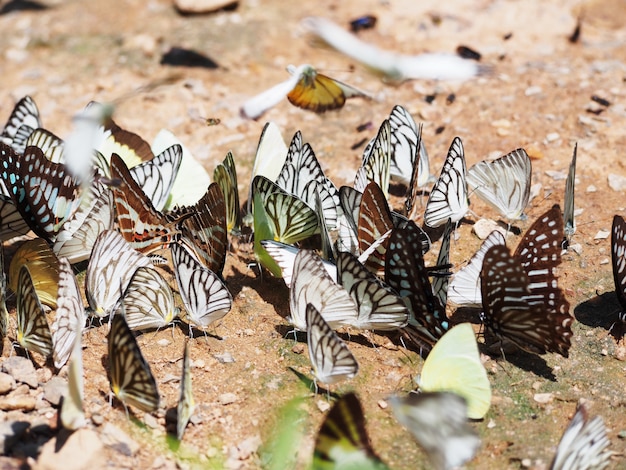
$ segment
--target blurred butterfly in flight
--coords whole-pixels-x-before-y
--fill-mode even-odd
[[[319,73],[313,66],[305,64],[297,67],[290,65],[287,69],[292,76],[289,80],[280,83],[246,101],[241,108],[241,115],[250,119],[257,119],[270,108],[277,104],[286,96],[292,104],[300,108],[320,113],[330,110],[342,108],[347,98],[356,97],[370,97],[366,93],[344,83]]]

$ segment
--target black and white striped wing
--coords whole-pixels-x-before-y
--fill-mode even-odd
[[[357,172],[354,187],[357,191],[363,192],[366,186],[371,182],[375,182],[383,191],[386,197],[388,190],[390,175],[390,165],[392,149],[391,138],[391,130],[389,120],[384,120],[376,137],[371,146],[367,147],[363,156],[362,163]]]
[[[195,409],[195,402],[193,396],[191,376],[190,357],[190,352],[189,339],[185,343],[183,359],[183,364],[182,375],[180,385],[180,390],[179,399],[177,407],[177,437],[179,441],[182,440],[186,427]]]
[[[610,444],[602,417],[598,416],[590,417],[584,405],[581,404],[564,432],[549,470],[599,470],[608,467],[612,453],[607,449]]]
[[[147,362],[143,356],[134,335],[127,325],[122,309],[115,314],[111,322],[111,327],[108,337],[108,354],[109,368],[108,375],[112,391],[118,399],[126,405],[131,405],[145,412],[152,412],[158,410],[160,398],[156,381]]]
[[[424,216],[424,224],[434,228],[445,224],[449,218],[452,223],[456,223],[464,217],[469,208],[467,193],[466,172],[466,166],[462,141],[459,137],[455,137],[450,147],[440,175],[431,192],[427,204]]]
[[[415,182],[415,187],[422,187],[429,181],[431,177],[429,165],[429,158],[423,142],[421,138],[421,127],[418,127],[410,113],[403,106],[397,105],[391,111],[389,119],[391,131],[391,141],[392,149],[390,169],[390,178],[408,186],[411,182],[415,163],[417,159],[418,173],[418,177]]]
[[[29,134],[36,129],[42,127],[38,109],[33,99],[27,95],[22,98],[15,106],[11,114],[0,135],[0,141],[12,147],[18,154],[23,154]]]
[[[328,384],[333,384],[346,379],[354,377],[358,371],[358,363],[346,345],[331,328],[316,308],[311,304],[306,305],[307,340],[309,355],[316,381]]]
[[[53,357],[55,366],[58,370],[66,363],[69,358],[77,336],[82,335],[82,331],[84,327],[86,319],[85,310],[76,278],[70,264],[67,259],[61,258],[59,261],[59,278],[57,304],[55,320],[51,327],[54,348]]]
[[[53,342],[51,333],[45,313],[35,290],[31,276],[27,267],[23,265],[19,271],[16,301],[17,323],[17,341],[25,350],[37,352],[48,358],[53,352]]]
[[[306,312],[307,304],[312,304],[321,314],[332,328],[352,324],[358,315],[357,306],[346,290],[336,283],[334,278],[328,271],[327,265],[323,261],[314,251],[302,249],[296,254],[293,266],[293,273],[289,297],[290,310],[291,314],[289,321],[296,329],[302,331],[306,331]]]
[[[138,330],[162,328],[172,323],[178,315],[178,308],[176,308],[173,293],[168,283],[154,267],[140,267],[135,272],[124,294],[123,300],[127,324],[131,330]]]
[[[85,278],[85,292],[91,310],[91,314],[100,317],[104,317],[112,313],[114,308],[126,289],[136,269],[140,267],[151,266],[150,259],[140,253],[129,245],[118,231],[106,230],[99,235],[93,247]]]
[[[232,298],[230,292],[218,276],[199,262],[183,245],[173,244],[171,248],[176,279],[179,290],[186,312],[183,319],[192,325],[204,329],[222,318],[232,309]]]
[[[339,252],[337,259],[337,269],[339,282],[350,295],[358,307],[358,316],[350,324],[358,329],[369,330],[394,330],[406,326],[409,314],[406,304],[392,289],[371,272],[353,255],[347,252]]]
[[[454,274],[448,287],[448,300],[458,306],[477,307],[482,306],[481,288],[480,281],[480,274],[485,254],[490,247],[496,245],[505,245],[505,237],[501,232],[493,230],[483,242],[478,250],[472,257],[467,265]]]
[[[532,171],[532,164],[525,150],[521,148],[493,161],[482,161],[472,166],[467,172],[467,183],[473,189],[475,194],[494,208],[509,221],[524,218],[524,211],[529,201]]]
[[[173,145],[152,159],[130,168],[131,175],[143,190],[147,197],[151,200],[152,204],[156,210],[161,211],[165,206],[177,175],[182,161],[183,152],[181,145]]]
[[[577,147],[577,143],[574,148],[572,159],[570,164],[565,186],[564,209],[563,217],[564,219],[564,225],[565,241],[568,246],[576,230],[575,215],[574,213],[575,209],[575,183],[576,169]]]
[[[613,217],[611,242],[612,264],[612,269],[615,287],[615,292],[621,307],[620,318],[622,321],[626,321],[626,222],[622,216],[616,215]]]

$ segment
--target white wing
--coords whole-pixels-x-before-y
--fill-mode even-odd
[[[29,135],[36,129],[42,127],[38,109],[33,99],[27,95],[22,98],[15,106],[11,114],[0,135],[0,141],[10,146],[19,154],[23,154]]]
[[[389,119],[391,131],[391,138],[392,150],[390,170],[391,179],[396,180],[402,184],[409,185],[413,171],[414,162],[418,157],[418,175],[417,186],[421,187],[434,178],[430,173],[429,158],[419,129],[410,113],[403,106],[397,105],[391,111]]]
[[[336,284],[331,276],[327,271],[320,257],[314,252],[310,250],[300,250],[296,255],[293,267],[293,273],[289,298],[291,316],[288,320],[297,330],[306,331],[306,307],[310,302],[316,308],[330,325],[334,328],[354,322],[358,315],[357,306],[346,290]]]
[[[118,301],[126,289],[136,269],[143,266],[151,266],[150,259],[132,248],[118,231],[106,230],[99,235],[93,247],[85,278],[85,289],[87,299],[93,314],[99,317],[105,317],[113,312]]]
[[[83,427],[86,423],[83,407],[84,387],[82,352],[82,335],[77,335],[74,340],[69,366],[68,377],[68,389],[66,395],[64,396],[60,412],[60,419],[64,428],[70,430],[75,430]]]
[[[606,449],[610,444],[606,434],[606,429],[601,416],[590,418],[584,405],[579,405],[576,413],[564,433],[558,446],[556,454],[550,468],[552,470],[598,470],[606,468],[609,464],[612,453]]]
[[[326,384],[332,384],[348,378],[354,377],[358,371],[358,363],[346,345],[331,328],[316,308],[310,303],[305,306],[308,351],[315,379]]]
[[[61,258],[59,261],[59,275],[57,305],[55,320],[51,326],[51,330],[53,339],[53,355],[55,367],[59,370],[67,361],[72,351],[77,336],[82,335],[82,331],[86,321],[85,310],[79,289],[77,281],[70,264],[66,258]]]
[[[144,192],[150,199],[155,209],[162,211],[165,206],[176,179],[183,156],[182,147],[176,143],[153,158],[153,159],[135,166],[130,169],[131,174],[135,180],[142,188]]]
[[[411,393],[405,397],[395,396],[390,397],[389,402],[398,421],[409,429],[429,457],[434,468],[440,470],[456,468],[473,458],[480,445],[480,438],[467,422],[467,408],[465,400],[456,394],[447,392],[436,392],[432,393]]]
[[[159,328],[169,325],[178,315],[178,310],[175,306],[173,294],[167,281],[152,267],[141,267],[136,270],[124,294],[123,301],[127,324],[131,330],[138,330]]]
[[[531,181],[532,167],[530,159],[525,150],[520,148],[508,154],[493,161],[482,161],[472,166],[467,172],[467,184],[473,188],[475,194],[494,208],[499,211],[502,216],[509,220],[516,220],[524,217],[523,212],[527,205],[529,200]]]
[[[224,317],[230,310],[232,306],[232,298],[229,291],[217,275],[200,263],[184,246],[172,243],[171,248],[177,284],[187,313],[183,319],[193,325],[203,329]]]
[[[498,244],[505,245],[505,239],[501,232],[497,231],[493,231],[483,242],[478,250],[470,260],[467,265],[454,274],[448,288],[448,299],[457,306],[478,307],[482,307],[482,302],[480,276],[484,256],[488,249],[493,246]]]
[[[456,223],[464,217],[469,208],[467,196],[466,168],[463,145],[460,137],[455,137],[451,145],[441,173],[430,194],[424,217],[425,224],[433,228],[443,225],[450,219],[452,223]]]
[[[240,109],[240,114],[249,119],[257,119],[268,110],[286,98],[287,94],[291,92],[297,84],[301,77],[301,70],[303,66],[295,70],[291,77],[287,80],[277,84],[244,102]]]
[[[360,192],[363,192],[368,183],[372,181],[376,182],[387,198],[390,175],[390,166],[392,150],[391,137],[391,130],[389,120],[386,119],[382,124],[375,139],[372,144],[367,146],[364,152],[362,163],[356,174],[354,189]]]

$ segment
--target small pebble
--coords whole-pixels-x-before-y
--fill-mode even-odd
[[[15,382],[14,378],[10,375],[5,373],[0,373],[0,395],[3,395],[7,393],[12,390],[15,386]]]
[[[292,352],[296,354],[301,354],[303,353],[305,348],[303,343],[298,343],[292,347]]]
[[[556,141],[559,139],[560,139],[560,135],[558,133],[554,132],[555,133],[551,133],[546,136],[546,141],[549,143]]]
[[[4,397],[0,398],[0,410],[6,411],[17,410],[31,411],[35,409],[36,403],[36,399],[28,395],[18,395],[16,396],[11,395]]]
[[[102,426],[100,425],[104,424],[104,417],[100,414],[96,413],[91,416],[91,420],[93,424],[97,426]]]
[[[383,409],[387,409],[388,405],[388,403],[384,400],[379,400],[377,404],[378,404],[379,408]]]
[[[526,89],[524,93],[526,97],[527,96],[533,96],[541,93],[542,92],[542,88],[538,86],[531,86]]]
[[[536,402],[542,404],[546,404],[552,401],[553,399],[553,394],[551,393],[536,393],[533,398]]]
[[[223,364],[230,363],[234,363],[235,361],[234,357],[233,356],[230,352],[223,352],[225,353],[213,355],[218,361],[219,362]]]
[[[589,185],[586,189],[586,192],[589,193],[593,193],[597,192],[597,187],[593,185]]]
[[[58,406],[60,403],[61,397],[65,395],[68,389],[68,385],[66,380],[60,377],[56,376],[51,379],[45,384],[43,388],[44,392],[44,397],[51,405]]]
[[[160,427],[159,424],[158,420],[156,417],[149,413],[145,413],[143,419],[144,423],[149,427],[153,429],[157,429]]]
[[[325,413],[329,410],[331,406],[328,402],[328,401],[322,399],[318,399],[316,403],[317,407],[318,408],[320,412]]]
[[[599,230],[601,231],[598,231],[594,238],[594,240],[607,239],[610,235],[610,231],[603,230]]]
[[[228,405],[236,402],[238,399],[237,395],[229,392],[230,393],[225,393],[220,395],[218,398],[218,402],[222,405]]]
[[[611,189],[615,191],[622,191],[626,190],[626,176],[619,175],[615,174],[608,174],[608,184]]]

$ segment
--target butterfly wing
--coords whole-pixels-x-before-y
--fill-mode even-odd
[[[27,139],[32,131],[42,126],[38,109],[34,101],[30,96],[26,95],[17,103],[13,109],[11,114],[0,135],[0,142],[11,146],[17,153],[22,154],[25,148]]]
[[[70,356],[76,341],[76,337],[82,335],[82,331],[86,320],[84,307],[77,281],[71,266],[67,259],[64,258],[59,260],[59,277],[56,316],[51,328],[54,347],[54,351],[53,355],[55,367],[59,369],[66,363]]]
[[[183,245],[173,244],[171,248],[177,284],[186,312],[183,319],[197,327],[204,329],[225,316],[230,310],[232,306],[232,298],[229,291],[217,275],[202,265]]]
[[[236,168],[232,152],[228,152],[222,163],[217,166],[214,171],[214,180],[221,188],[224,198],[226,209],[226,224],[228,232],[238,234],[241,229],[241,217],[237,178]]]
[[[364,190],[359,209],[358,220],[358,233],[359,249],[362,254],[365,251],[379,240],[394,227],[391,213],[383,192],[379,186],[374,182],[370,182]],[[384,270],[385,256],[389,242],[386,238],[367,259],[366,266],[374,272],[379,272]]]
[[[16,305],[17,317],[17,341],[26,350],[40,353],[47,358],[52,355],[53,349],[53,340],[45,313],[36,292],[27,266],[22,265],[19,271]]]
[[[346,99],[346,93],[352,93],[351,96],[358,96],[358,91],[327,76],[318,73],[314,68],[309,65],[304,65],[297,68],[294,72],[299,78],[293,89],[287,95],[288,100],[295,106],[318,113],[322,113],[329,110],[334,110],[343,107]]]
[[[575,414],[563,435],[559,444],[553,461],[549,470],[572,470],[601,469],[608,467],[612,453],[607,449],[610,444],[604,423],[600,416],[590,417],[584,405],[579,405]]]
[[[467,182],[474,190],[475,194],[501,213],[508,221],[523,218],[523,212],[527,205],[529,200],[532,171],[532,164],[525,150],[520,148],[508,154],[493,161],[483,161],[476,164],[469,169],[467,176]]]
[[[106,230],[99,235],[94,244],[87,268],[85,279],[85,292],[92,314],[100,317],[104,317],[110,314],[127,287],[136,269],[140,267],[151,266],[150,260],[130,246],[118,231]]]
[[[464,217],[469,208],[467,195],[466,172],[466,166],[462,141],[459,137],[455,137],[450,147],[440,175],[431,192],[428,200],[424,216],[424,223],[430,227],[435,228],[446,223],[449,218],[455,224]]]
[[[347,252],[339,252],[337,259],[337,269],[339,282],[351,296],[358,307],[358,315],[350,324],[360,329],[383,330],[394,330],[406,326],[409,313],[406,305],[401,298],[396,295],[389,286],[382,282],[373,274],[353,255]]]
[[[84,381],[83,377],[84,373],[82,355],[82,335],[75,335],[69,364],[68,377],[68,388],[67,392],[64,396],[60,412],[60,419],[64,428],[70,430],[76,430],[86,425],[85,415],[83,407],[84,391]]]
[[[383,470],[387,468],[375,453],[371,445],[366,431],[364,413],[358,397],[352,391],[342,396],[333,406],[326,417],[316,437],[312,469],[321,470],[357,468],[370,470],[375,469]]]
[[[465,400],[455,393],[443,392],[434,393],[411,393],[404,397],[392,396],[389,400],[396,418],[410,431],[427,454],[434,468],[439,469],[457,468],[473,458],[480,445],[480,438],[474,430],[467,424],[467,406]]]
[[[177,407],[177,437],[179,441],[182,439],[185,429],[194,411],[195,405],[192,388],[190,361],[189,349],[190,351],[189,341],[186,340],[183,358],[183,365],[182,376],[180,384],[180,392],[179,401]]]
[[[348,378],[352,378],[358,373],[358,363],[346,345],[331,328],[316,308],[311,304],[306,305],[307,340],[309,355],[315,380],[327,384],[333,384]]]
[[[357,191],[363,192],[368,183],[373,181],[381,188],[386,198],[388,194],[388,190],[390,175],[390,165],[392,152],[391,131],[389,120],[384,120],[380,127],[377,135],[372,144],[364,153],[361,165],[356,175],[354,187]]]
[[[563,219],[564,217],[564,226],[565,240],[568,245],[576,229],[574,210],[575,176],[576,172],[577,143],[574,148],[572,159],[570,164],[565,187],[564,208]]]
[[[615,292],[620,304],[622,311],[622,317],[626,311],[626,223],[623,217],[615,215],[613,219],[611,237],[612,268],[615,287]]]
[[[485,368],[481,363],[474,331],[469,323],[463,323],[453,327],[440,338],[431,351],[425,361],[420,376],[420,389],[426,392],[452,392],[464,398],[467,403],[467,416],[473,419],[482,419],[490,408],[491,389]]]
[[[178,310],[175,306],[174,296],[168,283],[154,267],[139,267],[135,271],[127,287],[123,297],[124,309],[128,326],[132,330],[139,330],[159,328],[169,325],[178,315]]]
[[[156,382],[150,368],[141,351],[132,332],[129,328],[124,317],[123,313],[118,312],[113,317],[108,338],[108,354],[109,368],[108,375],[112,390],[116,397],[125,404],[131,405],[145,412],[152,412],[158,410],[160,398]]]

